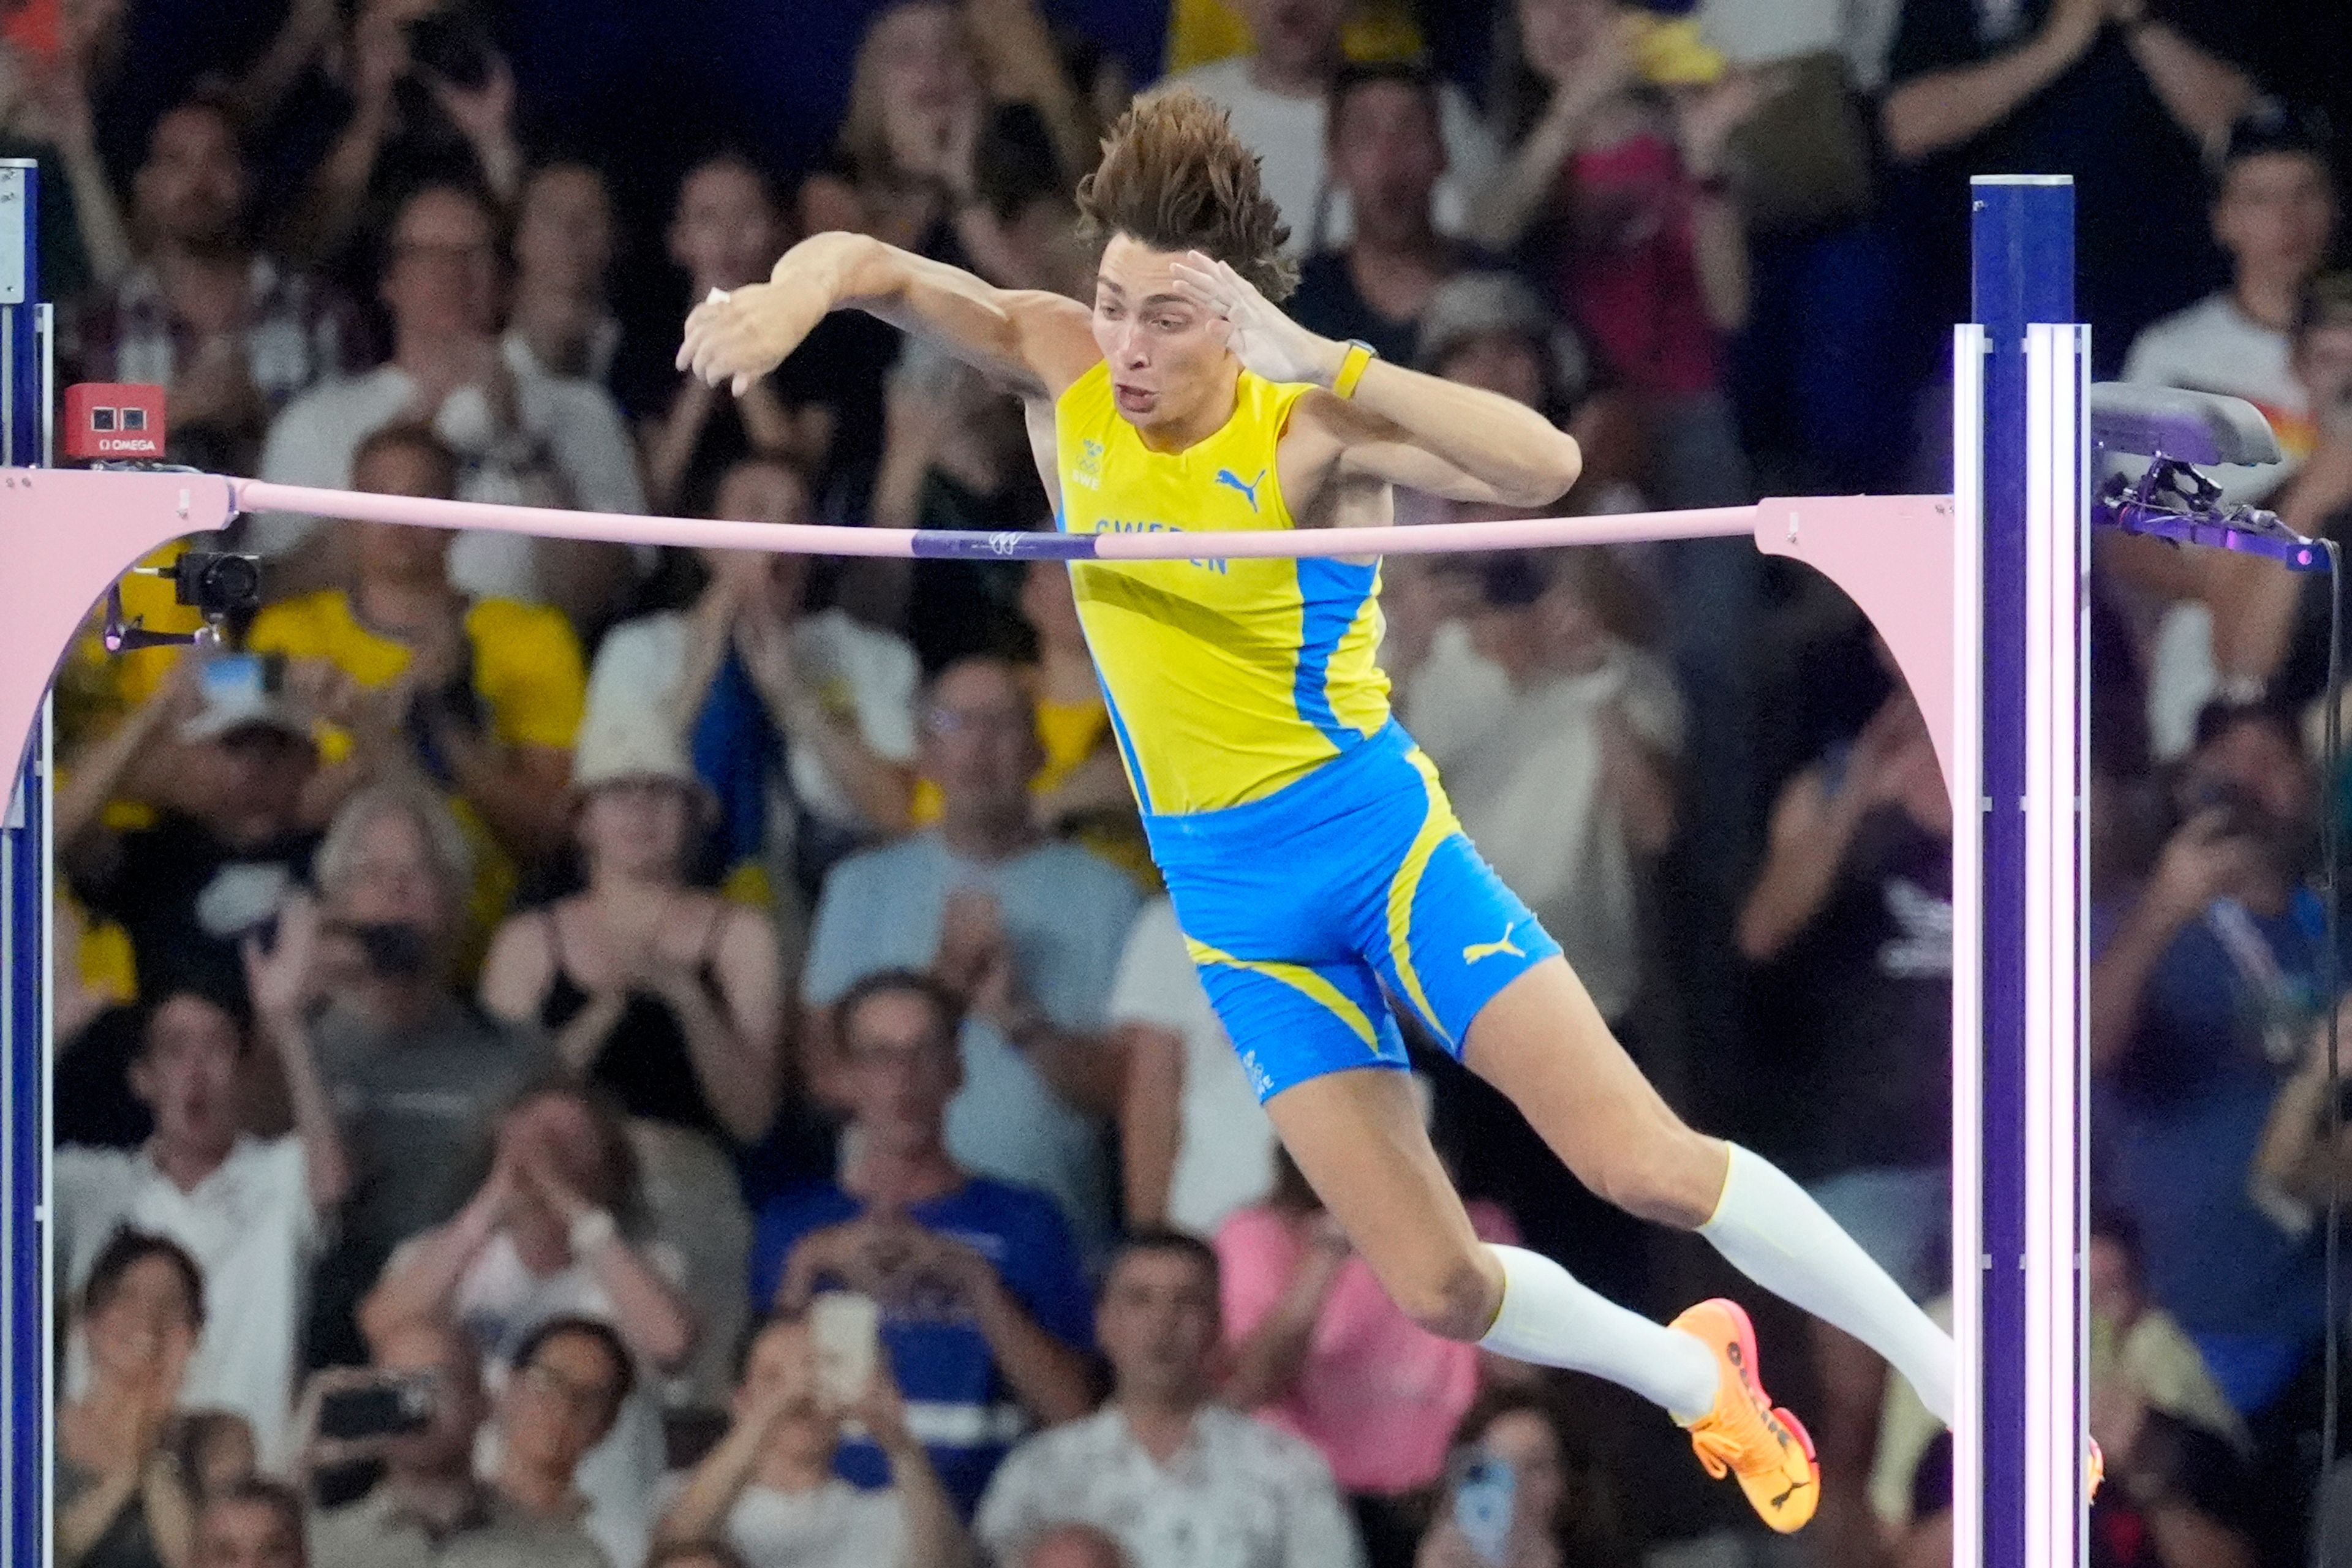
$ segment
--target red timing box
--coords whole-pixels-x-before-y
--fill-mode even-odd
[[[79,384],[67,388],[64,402],[63,457],[70,462],[163,458],[165,436],[165,392],[161,386],[126,384]]]

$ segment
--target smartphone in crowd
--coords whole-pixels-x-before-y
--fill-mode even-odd
[[[421,1430],[431,1424],[436,1409],[434,1383],[430,1374],[388,1374],[360,1386],[331,1392],[321,1397],[318,1426],[320,1436],[346,1440],[396,1436]]]
[[[1505,1560],[1515,1508],[1516,1477],[1509,1462],[1474,1452],[1456,1464],[1450,1488],[1451,1513],[1457,1527],[1483,1563],[1499,1568]]]
[[[859,1293],[835,1291],[817,1295],[810,1307],[811,1331],[815,1352],[817,1389],[821,1401],[835,1409],[854,1405],[863,1397],[872,1379],[878,1356],[879,1308],[874,1299]]]

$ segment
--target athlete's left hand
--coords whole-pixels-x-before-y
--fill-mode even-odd
[[[1250,373],[1273,382],[1307,382],[1328,387],[1345,353],[1344,347],[1296,323],[1229,265],[1193,250],[1171,267],[1178,289],[1223,325],[1226,345]]]

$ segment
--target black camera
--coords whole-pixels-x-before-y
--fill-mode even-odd
[[[197,608],[209,620],[258,610],[262,596],[262,568],[258,556],[190,550],[182,554],[172,572],[177,605]]]
[[[436,1410],[435,1384],[430,1374],[393,1374],[361,1387],[335,1391],[321,1397],[317,1430],[322,1437],[349,1440],[396,1436],[422,1430],[430,1425]]]

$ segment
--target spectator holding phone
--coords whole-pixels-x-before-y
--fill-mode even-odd
[[[1924,717],[1879,644],[1895,687],[1858,736],[1798,773],[1783,788],[1772,812],[1767,857],[1739,913],[1735,932],[1746,958],[1788,977],[1793,1002],[1785,1027],[1766,1040],[1777,1081],[1804,1086],[1774,1110],[1792,1131],[1781,1155],[1818,1200],[1916,1301],[1942,1291],[1948,1270],[1951,986],[1951,799]],[[1887,1381],[1884,1362],[1855,1339],[1814,1321],[1811,1350],[1822,1393],[1811,1426],[1825,1479],[1820,1522],[1835,1540],[1875,1530],[1864,1501]]]
[[[85,1389],[62,1402],[57,1416],[54,1551],[60,1568],[193,1568],[193,1507],[166,1441],[186,1370],[205,1321],[203,1279],[196,1263],[179,1245],[162,1237],[122,1229],[95,1256],[81,1288],[79,1338],[89,1369]]]
[[[961,1510],[969,1510],[1013,1439],[1025,1428],[1074,1419],[1090,1407],[1085,1279],[1067,1225],[1046,1195],[968,1173],[946,1147],[946,1110],[961,1079],[956,1044],[957,1002],[931,977],[907,970],[881,970],[848,987],[835,1009],[842,1058],[837,1082],[853,1112],[841,1179],[783,1194],[761,1214],[751,1270],[754,1301],[793,1312],[824,1290],[848,1289],[880,1303],[881,1341],[898,1385],[941,1423],[940,1436],[927,1443],[931,1461]],[[852,1482],[878,1484],[887,1467],[871,1443],[845,1446],[840,1468]]]
[[[316,873],[327,926],[310,974],[280,981],[300,1001],[287,1011],[287,1022],[306,1028],[341,1121],[353,1165],[353,1190],[334,1250],[321,1266],[310,1352],[314,1362],[355,1362],[363,1354],[350,1316],[394,1247],[456,1215],[474,1187],[496,1118],[515,1096],[554,1067],[545,1043],[471,1009],[454,984],[464,933],[463,909],[471,879],[469,842],[438,794],[419,784],[394,782],[365,788],[345,802],[319,852]]]
[[[257,1021],[250,1026],[240,1005],[184,989],[156,998],[130,1074],[133,1090],[153,1113],[154,1133],[139,1151],[66,1147],[55,1155],[53,1225],[68,1288],[84,1288],[116,1234],[126,1228],[168,1238],[191,1255],[207,1283],[213,1314],[194,1349],[181,1393],[194,1405],[232,1410],[249,1422],[265,1464],[282,1460],[311,1264],[350,1184],[343,1143],[305,1030],[290,1019],[288,980],[311,963],[322,923],[315,904],[299,897],[280,915],[273,950],[248,938],[247,961]],[[249,1026],[266,1040],[289,1093],[297,1131],[282,1139],[258,1139],[241,1131],[239,1080],[247,1067]],[[95,1371],[68,1366],[68,1388]]]
[[[305,820],[304,799],[318,769],[309,716],[284,688],[282,663],[254,656],[184,655],[159,686],[118,726],[67,760],[55,800],[54,834],[63,871],[75,897],[93,914],[120,922],[128,938],[138,984],[153,995],[183,984],[229,995],[243,990],[237,938],[264,922],[288,890],[307,878],[319,836]]]
[[[366,522],[350,531],[351,574],[346,583],[268,605],[256,617],[247,639],[254,651],[280,656],[331,723],[320,733],[324,766],[310,792],[309,811],[319,821],[363,784],[402,774],[422,777],[448,796],[478,848],[474,914],[488,926],[499,915],[521,871],[558,853],[568,830],[570,750],[584,700],[584,660],[572,626],[555,609],[507,597],[471,595],[451,584],[448,566],[457,536],[442,530]],[[352,460],[352,482],[361,491],[446,499],[457,490],[461,458],[427,428],[394,424],[363,437]]]
[[[1414,1561],[1417,1568],[1607,1568],[1635,1560],[1605,1474],[1578,1456],[1560,1410],[1542,1393],[1509,1390],[1488,1396],[1466,1415],[1456,1436],[1463,1463],[1437,1521],[1423,1538]]]
[[[392,222],[379,289],[393,324],[393,357],[364,375],[324,382],[289,403],[272,424],[262,454],[261,477],[288,483],[345,489],[353,482],[360,443],[389,425],[425,425],[464,457],[463,500],[566,506],[632,513],[644,510],[644,495],[625,424],[609,394],[583,379],[540,374],[529,356],[499,340],[501,212],[477,188],[463,184],[427,183],[407,195]],[[459,536],[448,560],[451,581],[471,595],[559,605],[585,625],[599,625],[634,578],[635,560],[628,546],[478,531]],[[246,540],[259,553],[278,558],[282,574],[315,584],[335,576],[334,530],[301,514],[268,513],[245,520]]]
[[[2251,1420],[2273,1402],[2322,1331],[2321,1247],[2302,1205],[2274,1204],[2251,1173],[2273,1106],[2302,1060],[2315,1024],[2336,1000],[2320,993],[2326,934],[2319,898],[2313,889],[2316,785],[2292,714],[2277,708],[2210,705],[2200,717],[2175,800],[2181,820],[2140,889],[2094,914],[2089,1029],[2095,1120],[2110,1174],[2109,1199],[2136,1223],[2144,1241],[2150,1296],[2190,1333],[2233,1405]]]
[[[683,1481],[659,1527],[656,1540],[673,1551],[704,1539],[724,1540],[748,1568],[956,1568],[970,1559],[970,1542],[923,1446],[908,1432],[901,1394],[870,1336],[864,1344],[867,1380],[863,1393],[845,1402],[821,1368],[825,1353],[807,1311],[773,1313],[751,1337],[731,1405],[729,1434]],[[890,1481],[880,1489],[856,1489],[836,1477],[835,1467],[845,1419],[855,1419],[884,1457]]]
[[[311,1523],[317,1558],[331,1568],[611,1568],[601,1549],[573,1522],[539,1521],[498,1487],[477,1478],[473,1464],[478,1432],[488,1415],[478,1352],[460,1331],[445,1324],[418,1321],[385,1333],[368,1368],[331,1368],[316,1375],[305,1401],[303,1474],[366,1459],[381,1464],[382,1478],[362,1499],[320,1513]],[[395,1426],[338,1437],[322,1435],[330,1403],[339,1395],[374,1395],[377,1409],[403,1410],[401,1393],[421,1389],[427,1413],[420,1419],[405,1415]]]
[[[493,1171],[470,1203],[450,1222],[413,1239],[394,1254],[359,1314],[371,1342],[410,1322],[455,1321],[478,1343],[506,1409],[548,1321],[590,1321],[603,1326],[628,1362],[614,1404],[581,1455],[577,1481],[589,1504],[583,1525],[618,1563],[640,1561],[650,1532],[652,1495],[663,1468],[660,1419],[652,1377],[679,1369],[694,1348],[699,1321],[677,1287],[685,1268],[675,1248],[635,1237],[641,1208],[635,1155],[618,1120],[582,1090],[562,1084],[530,1092],[500,1120]],[[554,1412],[526,1398],[518,1406],[535,1420]],[[534,1466],[541,1459],[526,1455],[510,1462]]]
[[[1212,1363],[1221,1337],[1217,1255],[1197,1238],[1161,1230],[1131,1237],[1115,1254],[1105,1276],[1097,1313],[1097,1337],[1114,1371],[1111,1398],[1098,1413],[1035,1436],[1013,1452],[992,1479],[977,1520],[978,1532],[999,1561],[1013,1559],[1054,1523],[1087,1522],[1114,1533],[1139,1568],[1181,1568],[1197,1563],[1336,1568],[1363,1561],[1360,1547],[1326,1463],[1307,1443],[1215,1402]]]

